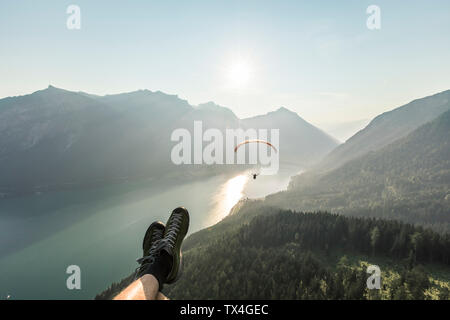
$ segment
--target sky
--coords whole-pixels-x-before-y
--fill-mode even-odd
[[[33,1],[17,0],[1,0],[0,8],[0,98],[26,94],[45,88],[50,84],[65,89],[103,95],[145,89],[174,94],[194,105],[211,101],[229,108],[240,118],[266,113],[282,106],[296,112],[306,120],[321,127],[367,119],[416,99],[450,89],[450,0],[420,1],[343,0],[317,1],[210,1],[138,0],[134,1],[48,0]],[[366,11],[371,4],[380,7],[380,29],[370,30],[365,23],[370,15]],[[67,29],[68,5],[77,5],[80,9],[80,29]]]

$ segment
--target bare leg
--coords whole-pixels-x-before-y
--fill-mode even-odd
[[[164,293],[158,292],[156,299],[157,300],[171,300],[163,294]]]
[[[158,294],[159,290],[159,284],[157,279],[153,275],[149,274],[145,274],[145,275],[131,283],[131,284],[115,297],[114,300],[154,300],[161,297],[160,296],[164,297],[162,294]]]

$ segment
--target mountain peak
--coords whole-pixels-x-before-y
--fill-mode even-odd
[[[301,118],[297,113],[287,108],[282,106],[283,107],[280,107],[274,111],[269,112],[267,115],[274,115],[292,117]]]
[[[237,118],[233,111],[226,107],[221,106],[212,101],[210,101],[205,103],[197,105],[196,110],[202,112],[210,112],[225,115],[234,119],[238,119]]]
[[[227,108],[222,106],[221,106],[212,101],[208,101],[208,102],[200,104],[196,107],[203,109],[216,109]]]
[[[34,92],[34,94],[51,94],[68,93],[75,93],[71,91],[59,88],[56,87],[50,84],[49,84],[47,88]]]
[[[46,90],[45,88],[44,90],[53,91],[68,91],[60,88],[58,88],[56,87],[50,84],[49,84]]]
[[[273,119],[288,120],[286,119],[293,120],[299,120],[306,123],[310,124],[296,113],[296,112],[290,110],[284,107],[280,107],[274,111],[270,111],[265,114],[263,114],[251,117],[242,120],[260,119],[265,118]]]
[[[274,111],[269,112],[267,115],[271,115],[284,117],[293,118],[297,118],[302,120],[306,122],[303,118],[298,115],[298,113],[297,113],[282,106],[283,107],[280,107]]]
[[[296,113],[290,110],[285,107],[281,106],[283,107],[279,107],[275,112],[281,112],[292,113]]]

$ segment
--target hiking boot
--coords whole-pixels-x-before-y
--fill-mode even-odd
[[[151,248],[153,244],[162,239],[164,234],[165,226],[163,223],[158,221],[159,222],[153,222],[148,228],[145,234],[142,245],[143,253],[143,257],[145,257],[149,255],[150,248]]]
[[[189,226],[189,214],[187,210],[183,207],[179,207],[174,209],[166,224],[164,233],[163,238],[161,241],[165,244],[163,248],[170,255],[172,259],[172,266],[170,271],[166,279],[166,283],[170,284],[176,281],[179,277],[181,273],[181,268],[182,258],[181,247],[183,240],[187,233]]]
[[[143,257],[136,260],[140,265],[136,270],[135,275],[135,280],[146,274],[153,274],[157,278],[161,289],[166,276],[171,268],[171,260],[166,257],[163,259],[160,258],[161,244],[165,228],[164,224],[161,222],[153,222],[148,228],[145,234],[142,245],[143,253]]]

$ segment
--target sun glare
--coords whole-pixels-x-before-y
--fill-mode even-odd
[[[248,175],[246,174],[244,175],[240,175],[228,180],[227,182],[223,184],[221,190],[215,195],[214,200],[216,204],[214,207],[213,212],[209,219],[209,224],[214,224],[222,220],[226,216],[228,215],[230,211],[233,207],[244,195],[244,189],[248,181]]]
[[[230,65],[228,69],[228,79],[230,84],[234,87],[241,87],[247,84],[249,81],[251,77],[251,69],[249,63],[243,60],[239,60],[241,61],[236,61],[231,64]]]
[[[228,181],[225,187],[225,195],[226,199],[225,202],[225,206],[226,214],[230,211],[235,204],[243,197],[243,190],[249,178],[245,175],[240,175],[233,178]]]

